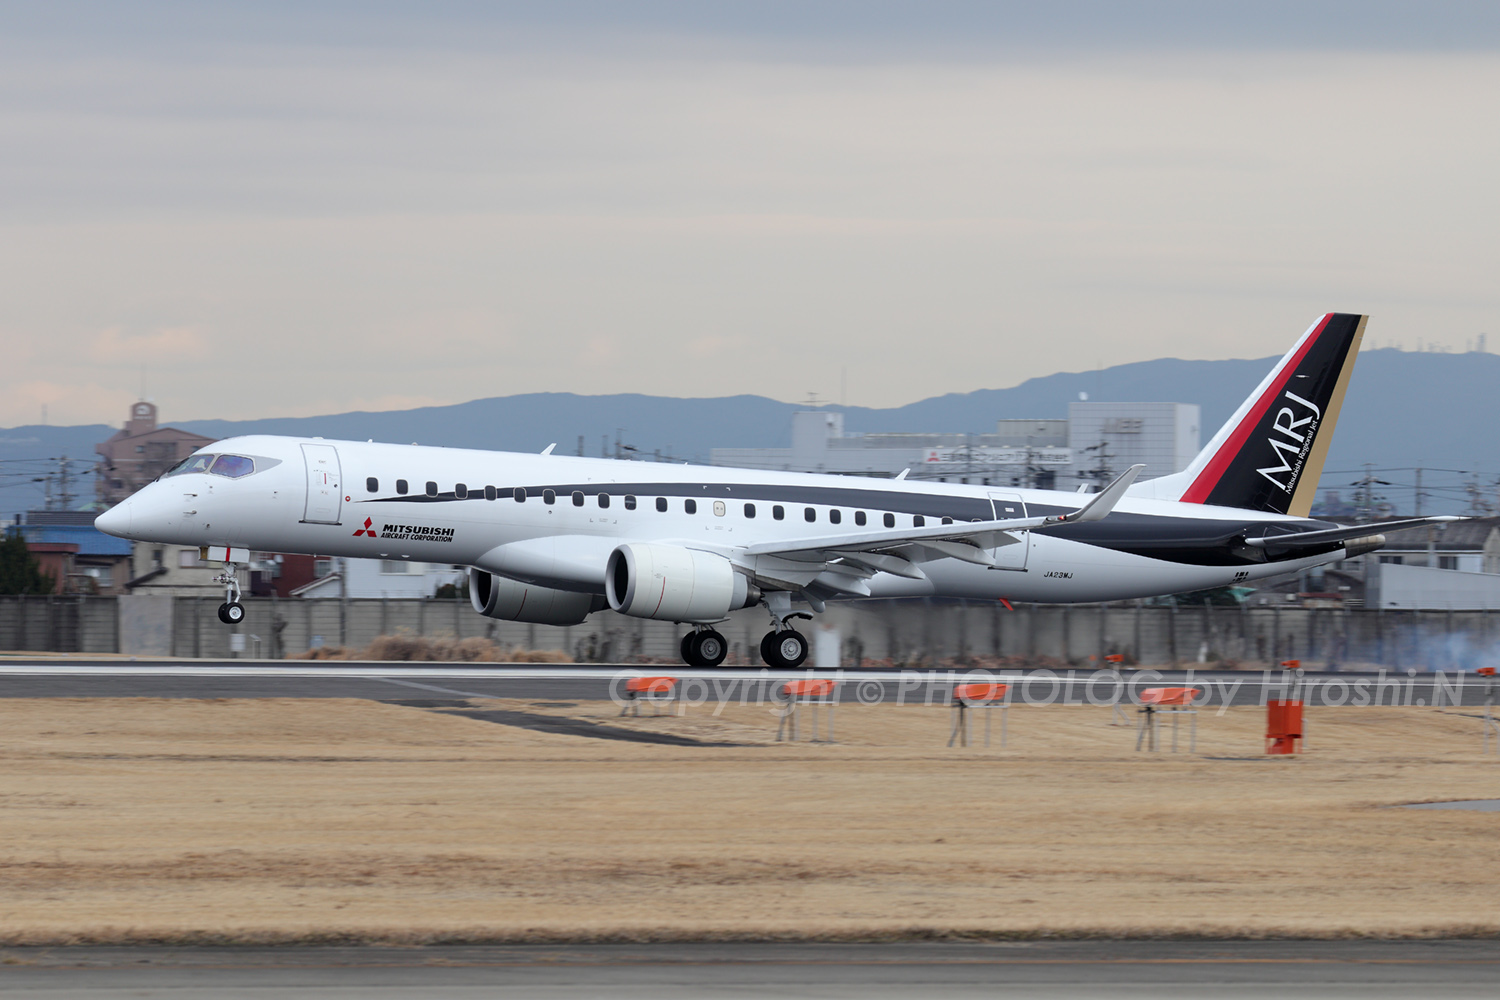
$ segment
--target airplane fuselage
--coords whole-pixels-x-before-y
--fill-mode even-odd
[[[248,457],[255,470],[235,479],[209,471],[177,472],[152,483],[99,520],[103,529],[140,540],[251,550],[466,565],[522,582],[568,591],[603,595],[610,553],[625,542],[662,543],[721,554],[745,570],[776,579],[787,558],[745,555],[748,545],[894,528],[1063,514],[1079,509],[1087,495],[945,482],[896,480],[272,436],[247,436],[217,442],[202,453]],[[1289,515],[1125,495],[1108,518],[1089,524],[1063,524],[1014,533],[1019,540],[992,549],[993,567],[949,557],[923,562],[919,579],[880,571],[864,581],[872,597],[938,596],[1052,603],[1098,602],[1213,588],[1295,571],[1344,558],[1341,544],[1280,558],[1246,547],[1243,540],[1283,527],[1303,531],[1327,525]]]

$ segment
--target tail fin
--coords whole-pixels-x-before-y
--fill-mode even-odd
[[[1145,483],[1134,493],[1191,502],[1308,516],[1368,317],[1330,312],[1313,325],[1217,433],[1184,472]]]

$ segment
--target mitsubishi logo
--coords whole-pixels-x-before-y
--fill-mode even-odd
[[[355,531],[352,536],[357,537],[367,535],[372,538],[378,537],[376,532],[372,529],[372,519],[367,517],[364,523],[364,527]]]

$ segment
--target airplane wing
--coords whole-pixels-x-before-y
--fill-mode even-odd
[[[956,558],[987,567],[995,564],[988,550],[1021,541],[1012,532],[1061,524],[1100,520],[1108,515],[1145,465],[1134,465],[1125,471],[1078,510],[1063,515],[962,522],[927,527],[899,528],[789,539],[753,544],[742,550],[745,556],[777,556],[801,561],[846,562],[866,571],[861,576],[883,571],[914,578],[923,576],[912,564],[937,558]]]
[[[1443,515],[1353,525],[1330,529],[1305,532],[1264,536],[1245,539],[1249,546],[1278,550],[1320,546],[1343,540],[1369,536],[1426,524],[1454,522],[1467,519],[1459,516]]]

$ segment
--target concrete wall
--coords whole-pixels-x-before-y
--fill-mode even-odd
[[[175,599],[168,595],[137,594],[120,596],[117,600],[119,653],[147,656],[168,656],[172,654]]]
[[[90,653],[110,653],[119,650],[117,598],[109,596],[0,596],[0,650],[18,650]]]
[[[1380,666],[1398,669],[1468,669],[1500,662],[1500,610],[1427,612],[1264,607],[1018,606],[1011,612],[996,603],[909,600],[834,604],[807,632],[829,623],[842,635],[844,664],[938,665],[959,658],[1088,666],[1115,652],[1138,664],[1201,663],[1258,668],[1296,657],[1310,668]],[[464,600],[246,600],[247,617],[238,627],[225,626],[217,619],[218,598],[170,599],[170,654],[182,657],[231,657],[230,636],[245,635],[245,657],[281,658],[317,645],[362,648],[378,635],[402,633],[459,638],[484,636],[509,649],[562,649],[581,662],[677,663],[681,627],[602,613],[571,629],[496,621],[475,614]],[[127,604],[116,598],[0,597],[0,649],[146,653],[160,649],[165,616],[159,605]],[[764,611],[740,611],[719,627],[730,643],[732,662],[759,663],[758,645],[769,623]]]
[[[843,637],[845,666],[857,662],[922,665],[961,657],[1091,665],[1116,652],[1139,664],[1198,663],[1263,667],[1296,657],[1310,668],[1372,665],[1424,669],[1466,669],[1500,660],[1500,608],[1493,612],[1401,612],[1269,607],[1021,606],[1010,612],[996,603],[911,601],[855,602],[832,606],[816,623],[834,625]],[[402,633],[463,638],[482,635],[509,649],[561,649],[581,662],[678,662],[678,643],[684,630],[676,625],[601,613],[570,629],[496,621],[474,614],[463,600],[262,601],[246,601],[247,617],[238,630],[258,637],[263,656],[301,653],[312,645],[363,647],[378,635]],[[214,657],[229,656],[229,629],[217,621],[215,602],[178,599],[176,655]],[[722,626],[734,662],[759,663],[758,646],[769,622],[763,610],[738,611]],[[246,648],[253,656],[258,644],[250,639]]]

